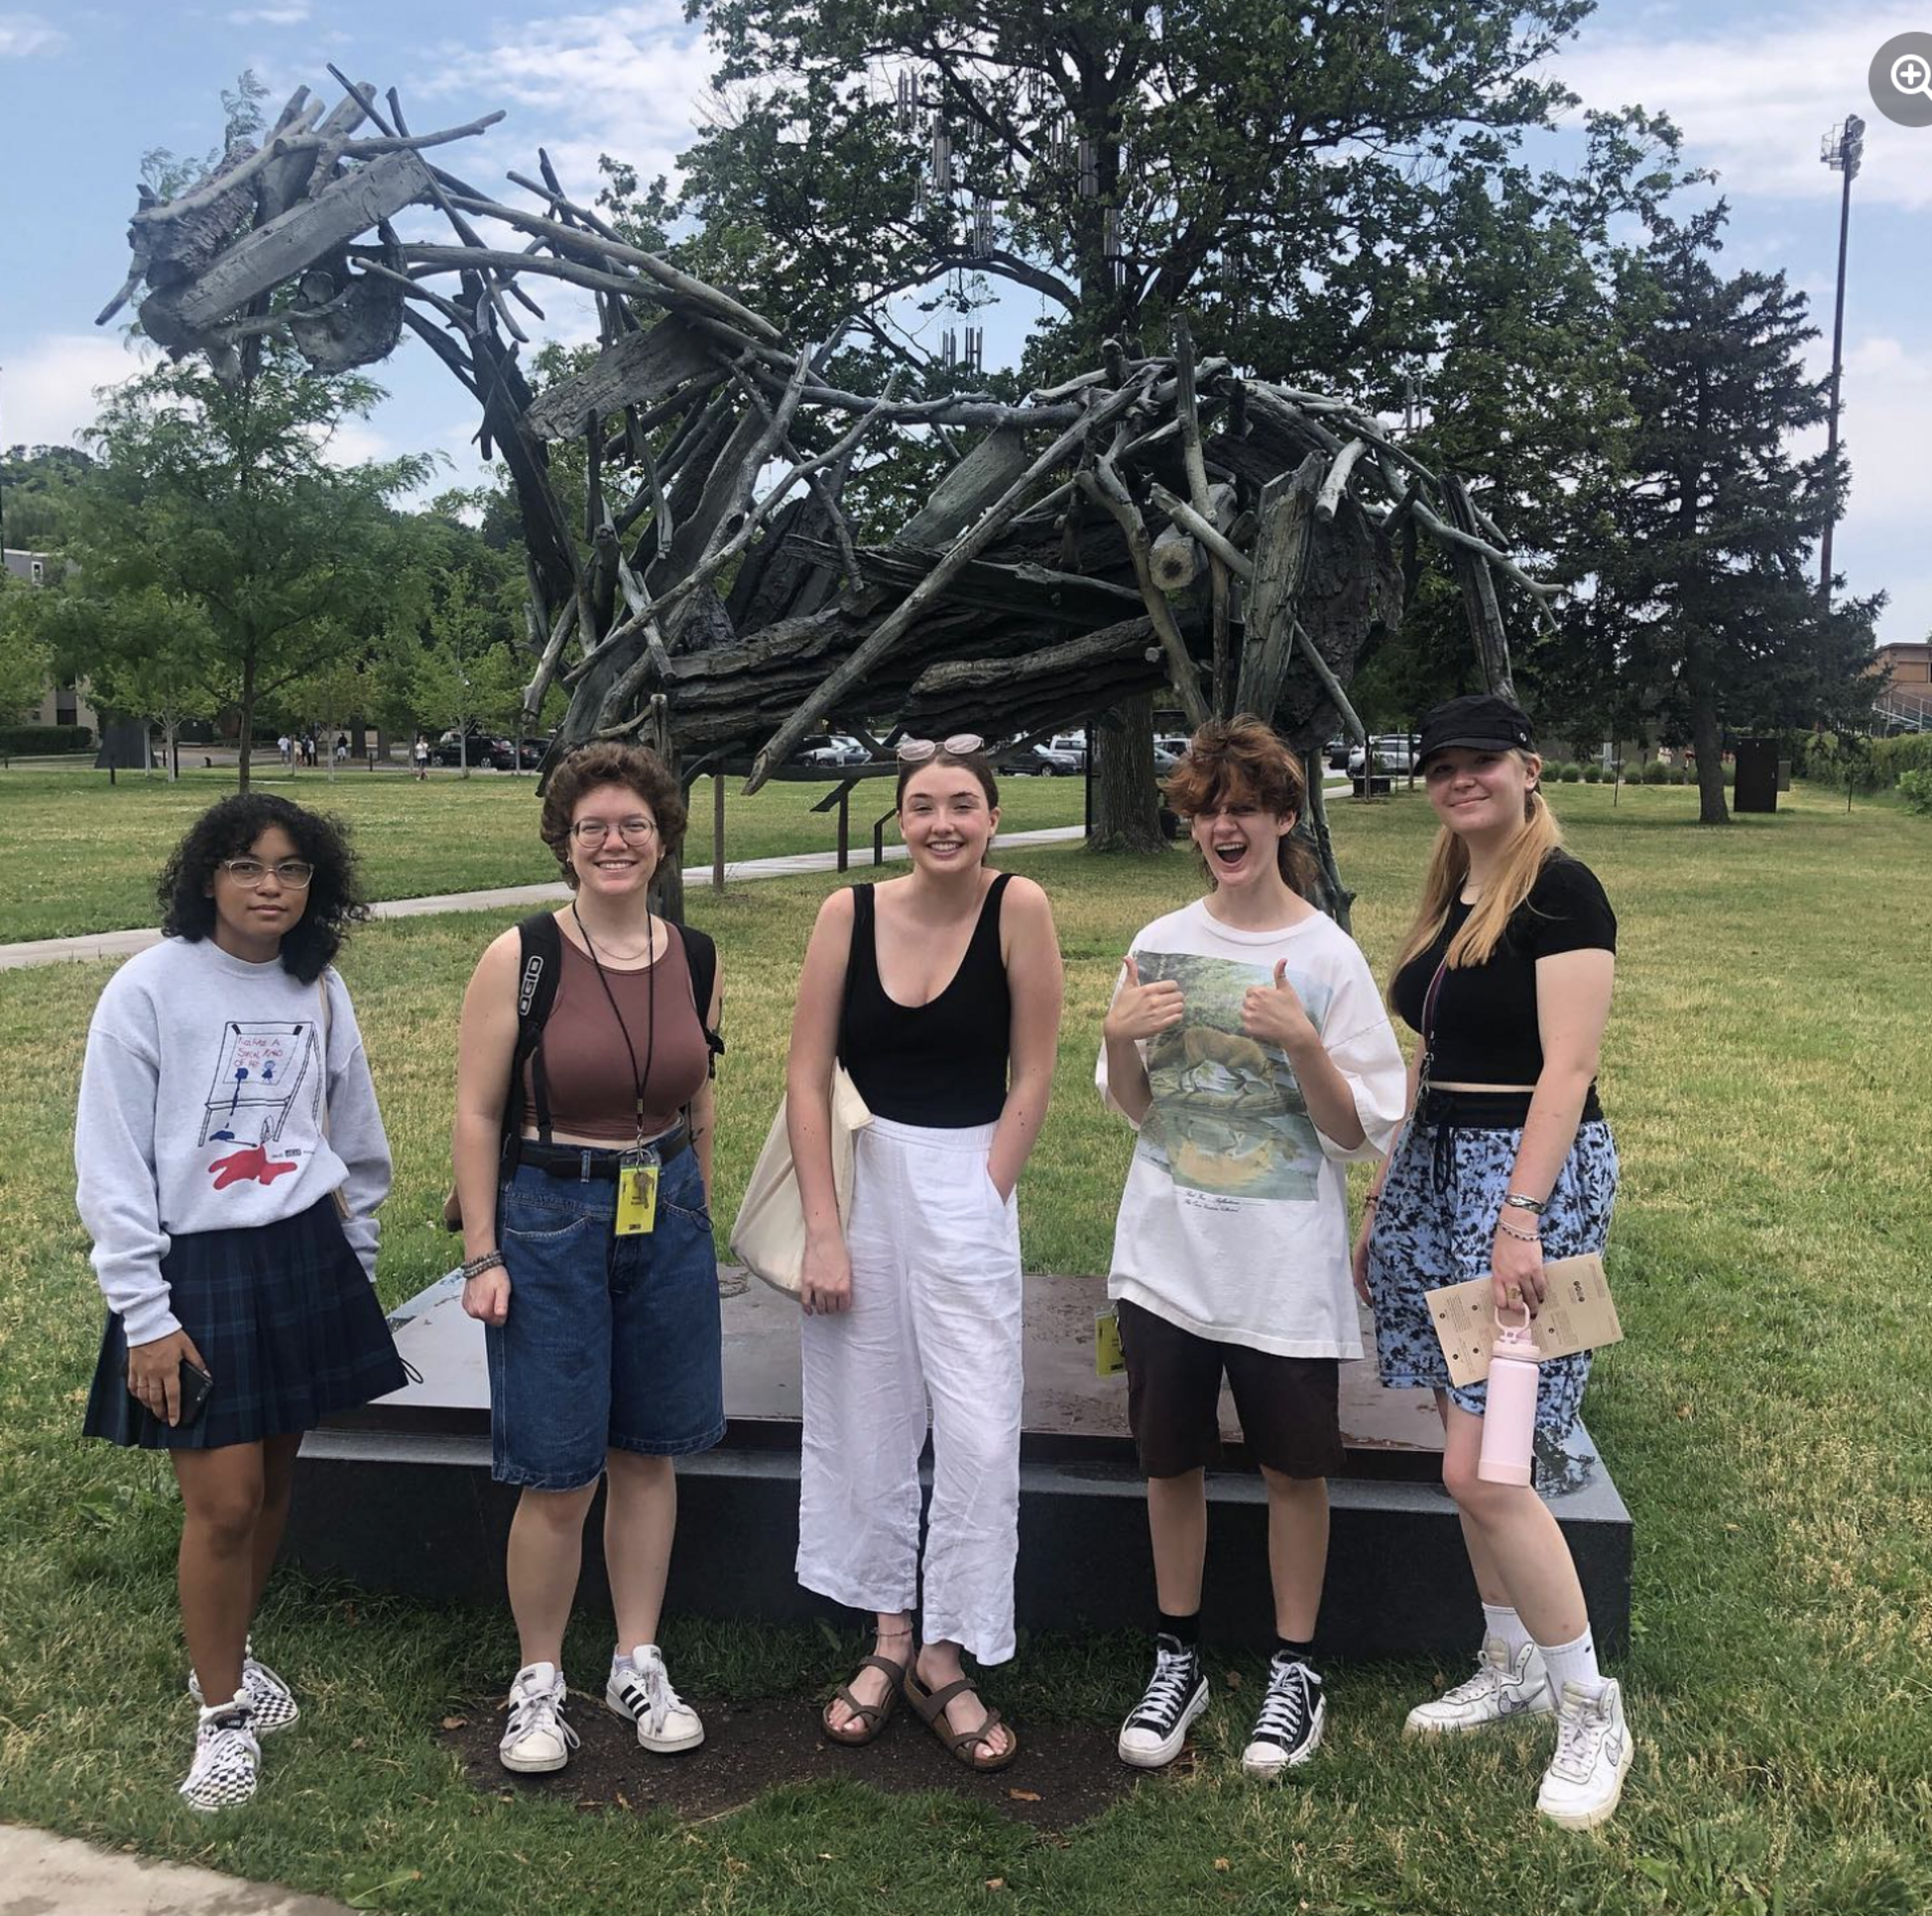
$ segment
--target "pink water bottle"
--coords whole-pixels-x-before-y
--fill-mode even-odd
[[[1538,1388],[1540,1354],[1533,1337],[1528,1310],[1524,1306],[1521,1325],[1499,1323],[1490,1369],[1478,1472],[1481,1481],[1528,1487],[1532,1480],[1532,1451]]]

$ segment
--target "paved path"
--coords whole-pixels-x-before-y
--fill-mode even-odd
[[[95,1850],[81,1843],[30,1829],[0,1825],[0,1916],[352,1916],[343,1904],[189,1866]]]
[[[0,945],[0,970],[66,961],[127,957],[159,941],[161,933],[153,927]],[[535,906],[564,900],[569,891],[560,881],[543,884],[375,902],[370,909],[376,918],[394,918],[444,912]],[[829,851],[730,862],[724,867],[727,884],[836,870],[836,852]],[[1001,834],[999,848],[1049,846],[1079,841],[1085,834],[1079,825]],[[685,867],[686,891],[695,896],[710,888],[712,868],[705,864]],[[885,847],[888,861],[901,861],[907,855],[903,844]],[[857,872],[871,863],[854,855],[851,868]]]

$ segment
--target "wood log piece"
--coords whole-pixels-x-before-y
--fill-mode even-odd
[[[1312,452],[1293,473],[1280,475],[1262,493],[1253,561],[1255,574],[1248,601],[1245,641],[1235,702],[1236,709],[1272,718],[1284,684],[1294,642],[1293,627],[1300,579],[1307,560],[1315,498],[1326,461]]]
[[[1021,478],[1028,463],[1023,432],[1016,426],[1002,425],[987,433],[942,479],[919,512],[894,535],[894,544],[935,551],[942,550]]]
[[[689,382],[715,374],[708,341],[672,312],[644,331],[629,333],[604,348],[589,365],[545,390],[526,416],[531,430],[541,437],[555,440],[580,434],[590,414],[610,419],[627,405],[656,405]]]
[[[193,282],[152,295],[140,307],[144,326],[165,346],[177,341],[190,343],[223,317],[297,276],[378,222],[426,196],[430,183],[423,161],[404,151],[371,164],[240,238]]]
[[[1155,585],[1165,596],[1173,597],[1191,588],[1206,568],[1206,554],[1191,534],[1177,525],[1170,525],[1152,538],[1149,554],[1149,571]]]

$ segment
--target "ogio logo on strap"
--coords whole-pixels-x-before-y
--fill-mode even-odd
[[[518,1003],[520,1018],[528,1018],[542,977],[544,961],[542,955],[533,953],[526,962],[521,983]]]

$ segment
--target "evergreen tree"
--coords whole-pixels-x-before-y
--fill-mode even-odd
[[[1696,753],[1702,823],[1727,821],[1721,760],[1728,737],[1833,723],[1869,696],[1872,621],[1882,599],[1827,604],[1812,579],[1814,543],[1845,483],[1824,457],[1796,458],[1791,438],[1825,418],[1827,388],[1805,372],[1802,348],[1815,335],[1804,297],[1788,288],[1781,273],[1722,275],[1714,263],[1727,213],[1721,203],[1687,221],[1660,220],[1639,271],[1628,277],[1622,296],[1639,308],[1630,394],[1634,422],[1592,593],[1577,621],[1600,673],[1622,686],[1622,703],[1691,741]]]

